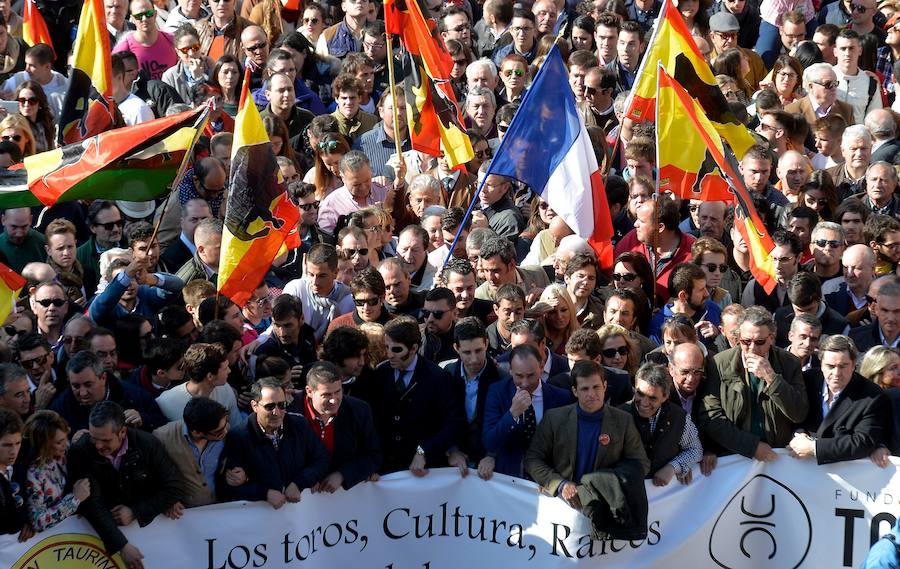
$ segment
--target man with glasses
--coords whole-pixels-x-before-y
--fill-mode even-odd
[[[100,255],[109,249],[117,247],[124,247],[123,234],[124,219],[121,212],[112,200],[94,200],[89,207],[87,214],[90,230],[92,234],[91,238],[77,249],[76,258],[84,270],[84,281],[96,286],[100,279]]]
[[[728,11],[729,5],[741,9],[745,8],[745,14],[758,9],[749,5],[753,4],[744,0],[731,0],[722,4],[723,8],[718,12],[712,15],[709,20],[710,34],[715,52],[712,59],[731,48],[737,48],[748,62],[750,66],[750,70],[744,78],[749,83],[751,87],[756,88],[767,73],[766,66],[759,54],[751,49],[744,47],[745,43],[740,42],[741,38],[746,41],[749,34],[753,34],[753,39],[749,45],[754,45],[758,35],[760,15],[757,11],[755,16],[757,24],[755,30],[744,32],[738,16]]]
[[[33,228],[33,218],[31,208],[5,208],[0,219],[0,223],[3,227],[3,231],[0,235],[0,252],[5,258],[5,264],[15,272],[21,273],[24,266],[31,262],[42,262],[46,259],[45,242],[44,236]]]
[[[393,317],[383,306],[385,298],[385,283],[380,273],[369,266],[354,277],[350,284],[353,302],[355,310],[334,319],[328,327],[328,332],[342,326],[349,326],[357,328],[363,323],[372,322],[384,325]]]
[[[668,371],[672,378],[673,387],[670,391],[669,400],[683,409],[694,424],[697,426],[702,407],[701,402],[702,394],[699,399],[697,395],[704,392],[700,388],[705,382],[707,376],[714,372],[712,360],[707,360],[700,349],[695,343],[686,342],[677,345],[673,351],[668,366]],[[717,455],[711,450],[715,444],[700,432],[703,449],[703,454],[700,464],[701,473],[708,477],[717,465]]]
[[[698,425],[703,433],[727,451],[765,462],[774,461],[778,456],[772,449],[785,447],[791,440],[795,427],[806,419],[809,406],[803,380],[800,360],[788,352],[774,346],[776,327],[770,312],[759,306],[752,306],[745,311],[740,321],[738,334],[740,346],[717,354],[713,359],[718,373],[707,379],[708,383],[703,399]]]
[[[215,503],[217,475],[220,466],[225,437],[229,429],[228,410],[218,402],[208,397],[195,397],[186,403],[181,419],[169,423],[152,432],[163,445],[179,472],[182,484],[182,496],[165,514],[172,519],[180,518],[185,508],[196,507]]]
[[[62,285],[54,281],[46,281],[36,285],[31,291],[30,300],[30,307],[37,319],[36,332],[45,338],[50,345],[57,345],[61,338],[64,324],[69,308],[69,303]]]
[[[26,372],[29,391],[34,400],[34,409],[44,409],[49,407],[64,384],[63,380],[58,376],[55,367],[55,356],[45,338],[36,333],[28,332],[20,337],[18,343],[18,362]]]
[[[593,117],[597,125],[606,132],[610,132],[618,124],[613,105],[616,82],[615,75],[608,69],[596,66],[589,68],[584,77],[584,89],[582,109],[586,109]]]
[[[806,268],[818,277],[823,286],[831,280],[842,277],[841,258],[846,247],[843,229],[839,224],[823,221],[817,224],[812,230],[811,248],[814,259]]]
[[[802,246],[798,237],[789,231],[779,230],[773,233],[772,237],[775,247],[770,254],[773,265],[775,279],[777,284],[772,293],[767,293],[764,289],[755,279],[748,282],[743,291],[740,303],[746,307],[757,305],[764,307],[772,313],[778,308],[785,305],[789,302],[787,296],[787,284],[799,270],[799,260],[802,253]]]
[[[515,7],[513,11],[513,15],[509,29],[512,39],[511,43],[502,46],[495,49],[492,58],[493,63],[499,68],[501,63],[506,56],[513,53],[523,56],[530,64],[533,60],[537,51],[536,26],[536,20],[534,14],[523,8]]]
[[[158,405],[151,395],[138,386],[118,379],[106,370],[101,359],[91,351],[82,351],[72,357],[66,367],[68,386],[62,388],[48,408],[62,415],[71,428],[69,435],[73,439],[79,432],[87,429],[92,408],[98,403],[105,401],[115,402],[125,410],[125,422],[128,426],[148,431],[152,431],[167,422]]]
[[[815,127],[817,119],[827,116],[836,115],[842,117],[848,125],[855,122],[853,106],[842,100],[838,100],[838,85],[837,76],[832,66],[825,63],[816,63],[805,69],[803,75],[803,83],[808,93],[806,97],[800,98],[785,106],[785,112],[796,114],[802,114],[810,127]]]
[[[157,10],[154,4],[149,0],[132,0],[130,4],[130,12],[135,31],[128,35],[113,49],[113,53],[124,51],[129,51],[134,54],[140,67],[150,80],[161,80],[164,72],[178,63],[178,57],[176,52],[172,35],[159,30],[157,20]]]
[[[454,326],[457,319],[456,303],[454,293],[447,288],[437,287],[427,292],[421,313],[423,341],[419,351],[419,355],[437,364],[453,359],[458,356],[454,349]]]
[[[450,39],[458,41],[464,46],[474,51],[472,39],[472,29],[469,14],[461,5],[453,5],[451,4],[442,10],[439,19],[438,30],[445,42]]]
[[[269,55],[269,46],[268,39],[264,30],[260,26],[252,25],[247,27],[242,31],[240,36],[241,46],[244,56],[242,59],[251,68],[250,77],[250,90],[258,89],[262,84],[263,80],[263,74],[267,66],[267,62]]]

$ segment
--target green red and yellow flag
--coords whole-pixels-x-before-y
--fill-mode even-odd
[[[190,154],[199,132],[204,128],[208,118],[208,107],[200,108],[129,127],[111,130],[80,142],[25,158],[24,164],[0,173],[0,208],[51,206],[56,203],[85,199],[123,199],[133,201],[148,201],[166,193],[176,174]]]
[[[69,85],[63,102],[57,136],[58,145],[72,144],[113,128],[124,126],[120,113],[111,98],[112,86],[109,34],[106,24],[103,0],[85,0],[80,16],[77,33],[73,46]]]
[[[2,263],[0,263],[0,325],[14,312],[15,304],[20,292],[27,283],[24,278]]]
[[[697,158],[701,159],[700,169],[704,171],[699,184],[702,196],[704,184],[710,200],[733,201],[735,213],[735,225],[748,248],[750,255],[750,271],[758,283],[770,294],[777,286],[771,254],[775,245],[756,209],[736,166],[737,162],[731,150],[721,142],[708,123],[695,113],[688,124],[680,123],[674,127],[693,130],[693,139],[680,141],[684,146],[678,149],[693,158],[695,165]],[[657,81],[660,103],[668,104],[674,97],[683,110],[697,108],[697,104],[683,87],[659,63]],[[660,143],[660,149],[667,157],[668,163],[660,162],[660,191],[664,190],[664,176],[682,176],[681,182],[671,189],[685,188],[685,179],[689,180],[689,193],[697,183],[698,173],[684,170],[693,166],[688,160],[676,161],[668,151],[664,151]],[[658,115],[665,121],[670,120],[663,115],[672,112],[672,108],[660,106]],[[657,124],[657,133],[673,128],[673,124]],[[722,183],[728,184],[727,194],[723,193]],[[663,132],[662,137],[672,136],[668,132]],[[690,194],[692,199],[703,199]],[[665,143],[679,142],[670,139]]]
[[[716,131],[727,141],[738,158],[742,157],[748,148],[754,144],[754,140],[748,130],[737,118],[731,110],[716,82],[710,67],[701,54],[682,17],[670,0],[663,0],[663,5],[654,31],[637,73],[637,77],[626,105],[625,115],[636,122],[655,120],[655,99],[657,87],[657,65],[662,64],[666,71],[696,99]]]
[[[39,44],[45,44],[53,48],[52,42],[48,28],[44,19],[33,0],[25,0],[23,11],[23,20],[22,29],[23,39],[27,45],[32,46]]]
[[[249,94],[250,70],[248,66],[242,90],[238,113],[236,117],[231,163],[231,187],[228,194],[217,284],[218,291],[239,306],[244,306],[263,279],[282,246],[289,232],[295,228],[299,219],[299,210],[286,194],[283,179],[271,144],[259,113]]]
[[[407,52],[403,60],[404,90],[406,94],[407,118],[412,147],[433,156],[438,156],[443,148],[449,166],[454,167],[473,160],[474,154],[465,126],[461,109],[453,91],[450,77],[453,61],[443,41],[437,34],[435,21],[424,16],[419,0],[385,0],[385,22],[387,33],[399,36]]]

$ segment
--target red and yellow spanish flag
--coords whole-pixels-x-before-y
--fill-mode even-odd
[[[29,46],[34,46],[40,43],[45,44],[53,48],[52,41],[45,21],[33,0],[25,0],[25,4],[23,10],[23,23],[22,27],[23,39]]]
[[[659,192],[670,191],[684,199],[730,202],[733,198],[729,185],[712,155],[713,150],[724,156],[721,139],[697,102],[659,65],[658,91],[656,98],[656,129],[659,176]]]
[[[25,279],[4,264],[0,263],[0,325],[12,314],[15,307],[15,303],[21,290],[26,284]]]
[[[248,66],[242,91],[235,127],[230,176],[231,188],[228,194],[217,284],[218,290],[239,306],[244,306],[263,279],[282,246],[289,232],[297,226],[299,211],[286,194],[283,179],[271,144],[259,113],[249,94],[250,70]]]
[[[774,244],[755,208],[741,176],[737,172],[736,161],[732,152],[716,137],[707,121],[700,120],[701,115],[697,115],[691,127],[695,132],[695,139],[679,149],[691,148],[691,152],[684,152],[695,157],[704,156],[703,165],[709,160],[709,165],[705,169],[714,168],[717,172],[706,176],[730,183],[730,193],[722,199],[726,201],[734,200],[735,224],[748,248],[750,255],[750,271],[759,284],[770,294],[775,288],[776,284],[771,252],[774,248]],[[684,87],[668,74],[661,64],[658,64],[658,80],[660,105],[672,97],[677,98],[684,108],[696,108],[697,103],[691,99]],[[663,168],[667,167],[672,172],[671,164],[664,163],[660,158],[660,189],[663,189]],[[672,124],[657,124],[658,131],[672,129]],[[662,117],[671,110],[660,106],[658,116]],[[719,186],[710,190],[718,193],[722,191]],[[719,182],[711,179],[710,184],[718,186]],[[701,127],[704,123],[708,125],[705,130]],[[664,151],[661,144],[658,151]],[[705,178],[701,178],[701,184]]]
[[[465,126],[461,109],[453,92],[450,77],[453,61],[444,43],[437,34],[435,21],[424,16],[418,0],[395,1],[385,0],[385,21],[387,32],[399,35],[407,52],[403,65],[409,131],[413,148],[433,156],[438,156],[443,147],[449,165],[454,167],[472,160],[474,153]]]
[[[666,71],[696,99],[716,131],[725,139],[739,159],[755,141],[748,130],[729,109],[727,102],[717,84],[709,64],[705,61],[680,14],[670,0],[663,0],[663,5],[654,32],[637,73],[637,77],[626,105],[626,116],[636,122],[651,121],[655,118],[655,99],[657,87],[657,65],[662,64]]]
[[[85,0],[81,13],[73,49],[69,86],[65,96],[59,121],[58,146],[75,143],[113,128],[124,126],[120,113],[111,98],[112,88],[109,35],[106,24],[103,0]]]

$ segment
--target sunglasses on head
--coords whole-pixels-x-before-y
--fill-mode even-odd
[[[366,306],[373,307],[377,306],[380,302],[380,299],[378,298],[358,299],[354,298],[354,302],[355,306],[360,307]]]
[[[16,135],[6,135],[0,136],[0,140],[7,141],[13,141],[17,143],[21,141],[23,137],[19,134],[14,134]]]
[[[121,220],[105,223],[94,223],[93,226],[96,227],[101,227],[107,231],[111,231],[117,227],[122,227],[125,223]]]
[[[319,149],[327,153],[333,152],[338,146],[339,142],[335,140],[330,140],[328,141],[320,141],[317,145]]]
[[[612,276],[613,280],[617,282],[619,281],[632,282],[639,276],[634,273],[614,273]]]
[[[317,200],[311,203],[305,204],[299,204],[299,208],[304,211],[310,211],[319,209],[320,205],[320,201]]]
[[[282,410],[282,411],[287,409],[288,405],[287,401],[281,401],[279,402],[274,402],[268,403],[261,405],[264,410],[270,413],[274,412],[277,409]]]
[[[843,244],[837,240],[829,240],[819,239],[812,242],[818,246],[822,248],[829,246],[832,248],[838,248]]]
[[[18,103],[22,105],[26,104],[30,104],[34,105],[39,103],[39,99],[36,97],[18,97],[17,99]]]
[[[720,264],[708,263],[702,265],[708,272],[713,273],[717,271],[721,273],[725,273],[728,269],[728,264]]]
[[[67,302],[67,300],[58,298],[54,298],[52,299],[35,299],[35,302],[46,308],[52,305],[56,307],[60,307],[64,306]]]
[[[183,47],[177,48],[181,53],[186,55],[193,51],[200,51],[201,47],[200,43],[196,43],[191,45]]]
[[[436,320],[440,320],[449,311],[441,310],[434,310],[422,309],[421,312],[423,319],[427,320],[429,317],[433,316]]]
[[[601,355],[602,353],[603,357],[610,358],[614,357],[617,355],[622,356],[627,355],[629,351],[626,346],[621,346],[617,348],[611,348],[602,350]]]
[[[146,19],[152,18],[156,13],[155,9],[151,9],[144,12],[136,13],[131,16],[138,21],[142,21]]]

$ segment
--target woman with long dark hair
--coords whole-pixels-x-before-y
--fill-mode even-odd
[[[56,126],[53,114],[49,107],[48,100],[42,86],[34,80],[26,80],[16,90],[15,97],[19,108],[17,112],[28,120],[34,139],[35,149],[37,153],[43,152],[55,148],[55,140]]]
[[[238,108],[241,92],[243,76],[243,69],[239,61],[232,55],[226,54],[219,58],[214,67],[210,76],[210,84],[220,89],[222,94],[222,110],[232,117],[236,116]]]

